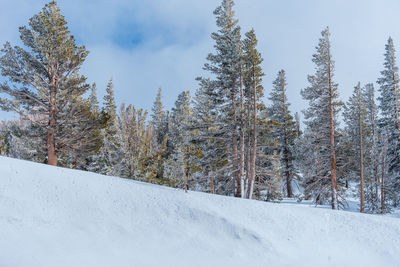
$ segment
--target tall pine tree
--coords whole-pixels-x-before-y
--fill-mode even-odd
[[[395,49],[392,38],[389,37],[385,50],[384,70],[381,71],[381,78],[379,78],[377,82],[380,86],[379,106],[381,117],[379,121],[380,126],[387,134],[388,140],[387,163],[387,171],[386,196],[392,199],[394,205],[398,205],[400,197],[400,123],[399,119],[400,105],[400,98],[399,77],[398,68],[396,62]]]
[[[241,39],[240,28],[237,21],[234,17],[234,13],[233,8],[234,4],[234,0],[223,0],[222,3],[214,12],[218,29],[217,32],[212,33],[212,38],[215,42],[214,46],[215,50],[215,54],[209,54],[207,58],[208,61],[203,68],[216,76],[215,84],[217,89],[217,93],[214,97],[219,109],[219,122],[220,132],[225,134],[219,138],[225,138],[227,147],[231,150],[227,159],[230,161],[231,169],[231,175],[233,176],[232,191],[236,197],[241,197],[241,187],[239,173],[239,157],[238,144],[239,140],[238,123],[238,108],[240,79],[241,57]]]
[[[247,150],[248,150],[247,159],[249,162],[247,171],[248,173],[248,183],[246,197],[251,199],[253,194],[256,177],[256,168],[258,148],[258,135],[260,130],[259,127],[260,122],[259,119],[259,111],[262,107],[261,99],[264,95],[264,89],[262,85],[262,78],[264,74],[262,71],[261,64],[263,60],[261,54],[257,49],[258,41],[254,30],[253,29],[245,34],[246,37],[243,41],[243,73],[245,89],[246,105],[248,117],[247,119],[250,123],[248,131],[248,138],[249,138]],[[244,117],[240,118],[244,120]]]
[[[309,106],[304,112],[307,128],[305,133],[309,152],[308,159],[312,161],[308,168],[304,174],[306,190],[312,193],[315,201],[319,203],[323,202],[330,196],[332,209],[339,209],[337,171],[337,130],[338,124],[337,119],[340,108],[342,104],[338,99],[338,84],[334,82],[333,78],[334,74],[334,62],[332,58],[329,27],[320,33],[322,34],[312,60],[316,66],[316,74],[308,76],[309,86],[301,91],[303,98],[309,102]]]
[[[57,165],[59,156],[68,157],[72,156],[76,160],[82,152],[86,154],[96,149],[93,145],[96,138],[95,130],[98,126],[90,111],[90,102],[83,98],[89,87],[84,76],[79,75],[79,70],[89,53],[85,47],[76,45],[75,39],[68,30],[67,23],[61,14],[56,2],[52,1],[43,8],[41,12],[30,19],[29,26],[20,27],[20,38],[27,49],[16,46],[12,47],[10,43],[6,43],[1,51],[0,66],[1,74],[9,80],[0,85],[0,91],[8,94],[9,98],[0,99],[1,107],[6,110],[11,110],[21,115],[21,117],[31,122],[37,133],[37,149],[47,154],[47,162],[51,165]]]
[[[274,137],[278,139],[279,145],[278,150],[281,156],[282,174],[286,181],[286,185],[287,197],[293,197],[292,181],[297,174],[294,164],[295,157],[294,150],[295,141],[299,130],[296,122],[290,112],[289,108],[289,104],[287,100],[286,88],[287,84],[286,81],[285,70],[280,70],[275,81],[273,82],[274,86],[269,98],[273,104],[269,107],[268,112],[270,119],[276,121],[278,124],[274,133],[273,132]]]
[[[366,170],[369,165],[367,165],[365,160],[367,152],[365,151],[372,152],[368,149],[371,148],[369,142],[369,132],[367,132],[367,107],[365,103],[365,98],[360,83],[358,83],[354,90],[352,95],[344,107],[343,117],[346,124],[346,132],[348,136],[348,141],[350,148],[351,154],[349,158],[349,167],[350,171],[349,174],[356,180],[360,182],[360,212],[365,212],[365,176]]]

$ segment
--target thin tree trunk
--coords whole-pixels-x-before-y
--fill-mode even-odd
[[[239,165],[238,167],[239,162],[238,157],[238,143],[237,122],[237,112],[236,97],[234,93],[232,92],[231,96],[233,113],[233,127],[232,132],[233,130],[232,136],[233,156],[233,168],[234,188],[234,193],[235,197],[240,197],[241,195],[240,188]]]
[[[292,198],[293,196],[293,191],[291,182],[292,180],[292,174],[290,170],[289,169],[289,159],[287,155],[288,155],[288,140],[287,133],[286,116],[288,112],[286,106],[286,104],[285,83],[282,83],[282,91],[283,105],[285,117],[284,128],[284,135],[285,133],[284,139],[284,143],[285,147],[284,148],[284,152],[286,153],[285,162],[285,169],[287,193],[287,197]]]
[[[338,205],[337,184],[337,165],[336,160],[335,137],[335,130],[334,119],[333,100],[332,83],[331,76],[332,78],[331,68],[330,51],[328,48],[328,56],[329,60],[328,65],[329,65],[328,70],[328,78],[329,92],[329,96],[330,128],[330,142],[331,172],[331,181],[332,209],[338,209]]]
[[[250,128],[251,130],[250,113],[250,104],[248,104],[247,107],[248,114],[247,119],[248,122],[247,129],[248,127],[247,136],[246,158],[246,181],[247,181],[245,190],[246,198],[249,198],[249,190],[251,185],[250,172],[250,166],[251,144],[251,133]]]
[[[364,170],[363,145],[363,130],[362,123],[361,106],[359,109],[359,121],[360,141],[360,181],[361,179],[360,186],[360,212],[362,212],[363,213],[365,209],[364,198]]]
[[[385,188],[384,190],[385,184],[385,176],[386,162],[387,144],[387,137],[385,132],[384,137],[384,144],[382,154],[382,168],[381,187],[381,212],[382,214],[385,213]]]
[[[373,142],[373,146],[374,152],[373,150],[374,160],[373,158],[374,166],[374,172],[375,190],[375,197],[376,205],[378,205],[379,201],[379,182],[378,171],[379,159],[379,155],[377,152],[376,136],[375,121],[375,116],[374,112],[370,112],[371,116],[370,118],[371,120],[372,134]]]
[[[245,199],[244,182],[245,184],[244,178],[245,180],[244,171],[245,164],[244,151],[245,146],[244,117],[244,102],[243,81],[243,75],[242,70],[241,68],[240,85],[240,177],[241,197]]]
[[[254,187],[256,172],[256,164],[257,144],[257,121],[258,123],[257,116],[257,86],[256,79],[253,74],[254,83],[253,86],[253,125],[252,144],[251,165],[251,185],[250,190],[249,199],[252,199],[253,191],[254,191]]]
[[[290,171],[286,171],[286,182],[287,192],[287,196],[288,198],[292,198],[293,196],[293,191],[291,182],[292,180],[292,176]],[[288,164],[288,162],[285,163]],[[285,166],[288,167],[288,165]]]
[[[380,180],[379,182],[378,171],[378,167],[376,163],[375,164],[374,174],[375,186],[375,197],[376,205],[378,205],[379,201],[379,184]]]
[[[47,140],[48,164],[50,165],[57,166],[57,155],[55,147],[55,139],[56,117],[56,90],[55,79],[53,78],[52,82],[53,84],[50,89],[50,93],[49,122],[47,136]]]

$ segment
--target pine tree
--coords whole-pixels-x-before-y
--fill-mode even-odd
[[[260,100],[259,106],[260,110],[258,121],[259,121],[259,131],[257,145],[258,154],[257,158],[256,167],[257,173],[254,188],[254,192],[256,199],[261,199],[267,201],[278,201],[282,199],[282,194],[283,180],[281,175],[282,171],[281,164],[281,158],[279,154],[279,144],[276,139],[274,133],[276,133],[278,124],[273,120],[268,117],[268,110]]]
[[[123,156],[116,165],[116,172],[119,176],[141,181],[144,181],[152,178],[152,174],[148,173],[147,164],[151,150],[152,131],[146,126],[147,112],[141,109],[137,110],[131,105],[126,107],[123,103],[121,107],[117,134],[118,138],[118,142],[120,145],[120,152]]]
[[[91,104],[91,112],[98,115],[99,113],[99,104],[97,96],[97,88],[96,83],[93,83],[91,87],[91,92],[90,96]]]
[[[278,123],[276,130],[273,134],[280,144],[278,150],[281,156],[282,174],[285,178],[286,182],[287,197],[293,197],[292,181],[297,175],[294,163],[295,158],[293,148],[294,150],[295,140],[299,131],[299,127],[290,112],[289,108],[289,104],[287,100],[286,89],[287,84],[284,70],[280,70],[275,81],[273,82],[274,86],[269,98],[273,104],[269,107],[268,111],[270,118]]]
[[[381,78],[379,78],[377,82],[380,86],[379,106],[381,117],[379,121],[380,128],[384,129],[387,134],[388,139],[387,164],[387,170],[388,168],[385,191],[387,190],[385,195],[393,200],[393,204],[397,205],[399,203],[400,195],[400,124],[399,120],[400,104],[400,99],[399,78],[398,69],[396,62],[395,50],[392,38],[389,38],[385,48],[386,50],[385,54],[384,69],[381,73]]]
[[[235,197],[241,197],[241,189],[239,173],[239,165],[238,142],[239,137],[238,128],[239,124],[238,119],[238,104],[240,80],[241,56],[241,39],[240,28],[237,21],[234,17],[234,13],[233,8],[234,4],[234,0],[223,0],[222,3],[214,12],[218,29],[218,32],[212,33],[212,38],[215,42],[215,54],[209,54],[207,58],[209,63],[205,64],[204,69],[211,72],[216,77],[215,84],[217,89],[217,93],[214,97],[219,109],[219,119],[220,132],[225,134],[219,138],[224,138],[230,150],[228,159],[231,165],[231,173],[233,176],[233,182],[232,186]]]
[[[98,173],[108,175],[116,175],[115,168],[116,164],[122,156],[119,150],[119,145],[117,137],[117,125],[118,121],[116,109],[116,104],[114,96],[114,86],[112,78],[108,82],[106,89],[106,93],[104,96],[103,104],[104,106],[102,110],[99,118],[103,124],[100,130],[100,136],[102,144],[96,155],[91,158],[90,163],[89,170]],[[92,93],[92,103],[96,103],[97,102],[93,99],[94,97]],[[92,105],[94,109],[96,104],[92,104]]]
[[[194,172],[194,158],[195,148],[191,141],[193,138],[192,121],[193,123],[193,113],[190,105],[191,103],[190,91],[183,91],[178,97],[175,103],[175,106],[172,111],[170,122],[170,130],[168,135],[173,147],[173,151],[169,159],[166,164],[167,174],[170,179],[178,182],[177,186],[182,186],[185,190],[189,190],[189,182],[191,174]]]
[[[366,154],[366,162],[369,166],[366,171],[366,176],[371,178],[371,182],[367,185],[366,192],[366,211],[375,213],[380,211],[380,198],[379,189],[380,185],[379,172],[379,157],[380,153],[379,144],[379,131],[377,123],[378,119],[378,111],[377,107],[375,103],[375,92],[374,85],[371,83],[365,85],[364,92],[364,101],[366,106],[367,114],[366,121],[367,125],[366,132],[368,133],[367,142],[371,146],[365,150],[370,152]]]
[[[248,177],[249,177],[246,197],[252,198],[256,176],[256,167],[258,148],[257,149],[258,143],[257,139],[259,131],[258,127],[259,125],[259,117],[258,113],[261,106],[260,103],[260,99],[264,96],[263,87],[261,83],[264,75],[262,71],[261,64],[263,60],[260,53],[257,49],[258,40],[257,40],[254,29],[245,34],[246,37],[243,42],[243,54],[244,69],[243,67],[244,75],[245,93],[247,100],[248,113],[251,117],[247,118],[251,124],[249,131],[251,138],[250,142],[251,146],[247,148],[249,151],[249,156],[248,160],[250,161],[249,168],[247,171],[249,173]]]
[[[164,107],[162,101],[162,90],[163,89],[159,88],[156,98],[153,104],[151,117],[151,121],[154,129],[158,145],[163,143],[167,133],[166,128],[167,127],[165,118],[166,116],[164,109]]]
[[[20,27],[20,37],[27,50],[17,46],[13,47],[7,42],[1,52],[0,64],[1,74],[9,80],[0,85],[0,91],[8,94],[9,98],[0,99],[1,109],[15,111],[23,118],[31,122],[32,126],[37,133],[37,150],[47,154],[47,163],[51,165],[57,165],[59,155],[67,159],[70,155],[74,158],[82,152],[86,154],[96,149],[95,142],[97,138],[95,131],[98,126],[90,111],[90,103],[83,96],[89,88],[84,76],[79,75],[79,70],[89,53],[84,46],[77,46],[55,1],[52,1],[43,8],[41,12],[31,18],[28,27]]]
[[[164,180],[165,176],[164,171],[164,164],[166,160],[169,156],[172,150],[171,145],[168,138],[168,127],[169,127],[168,123],[169,117],[168,113],[164,109],[162,101],[162,90],[163,89],[159,88],[156,98],[153,104],[151,118],[151,122],[154,133],[153,132],[154,137],[153,144],[153,150],[159,155],[159,159],[157,161],[159,164],[159,166],[155,168],[157,169],[157,179]]]
[[[370,152],[371,145],[369,143],[369,132],[367,132],[367,115],[368,117],[367,107],[365,103],[365,98],[360,83],[358,83],[354,90],[353,94],[344,107],[344,112],[343,114],[346,125],[346,131],[348,135],[348,141],[352,154],[349,158],[350,166],[350,175],[354,177],[359,177],[359,179],[354,179],[360,181],[360,212],[365,212],[365,195],[364,191],[365,185],[365,170],[370,167],[365,160],[367,151]]]
[[[338,209],[339,205],[338,194],[337,169],[337,146],[337,129],[338,125],[337,118],[340,109],[341,103],[338,99],[338,85],[333,81],[334,69],[334,61],[332,60],[329,27],[322,31],[322,35],[316,48],[317,52],[313,56],[313,61],[316,66],[316,74],[308,76],[309,86],[301,91],[303,98],[309,102],[309,107],[304,112],[307,128],[305,133],[308,149],[308,167],[304,174],[305,182],[307,186],[306,191],[312,192],[315,198],[314,200],[319,203],[324,202],[330,195],[332,209]]]
[[[203,191],[209,192],[213,194],[226,194],[227,180],[226,182],[227,152],[228,152],[225,145],[225,140],[219,137],[224,134],[220,132],[220,128],[218,124],[218,118],[219,114],[216,102],[214,101],[214,97],[216,94],[216,87],[214,82],[209,79],[198,78],[199,83],[199,87],[196,92],[193,102],[193,122],[192,127],[196,134],[192,136],[192,141],[197,151],[201,154],[195,158],[196,165],[201,169],[196,178],[197,186]]]

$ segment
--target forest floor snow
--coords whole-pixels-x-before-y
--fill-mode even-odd
[[[317,208],[306,202],[294,206],[295,201],[285,200],[278,204],[184,191],[86,172],[43,165],[30,162],[0,157],[0,267],[93,266],[251,266],[400,266],[400,218],[385,216],[371,215]]]

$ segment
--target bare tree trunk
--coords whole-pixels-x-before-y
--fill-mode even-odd
[[[244,102],[243,81],[243,74],[241,74],[240,79],[240,177],[241,197],[245,199],[244,182],[245,184],[244,178],[245,180],[244,171],[244,167],[245,162],[244,155],[245,140],[244,123]]]
[[[378,206],[379,200],[379,184],[380,180],[379,182],[378,171],[378,167],[375,163],[374,175],[375,185],[375,200]]]
[[[293,191],[291,182],[292,180],[292,175],[291,171],[287,170],[289,169],[289,161],[288,157],[286,157],[285,162],[286,171],[285,172],[286,177],[287,197],[292,198],[293,196]],[[284,142],[285,148],[284,148],[286,155],[287,155],[289,151],[287,151],[288,146],[288,142],[287,131],[286,119],[285,118],[285,123],[284,128],[285,126],[284,132],[285,136],[284,137]],[[283,85],[282,92],[283,104],[284,112],[285,116],[288,112],[286,106],[286,102],[285,85],[283,82],[282,87]]]
[[[363,129],[362,124],[361,107],[359,110],[359,121],[360,141],[360,181],[361,179],[360,186],[360,212],[362,212],[362,214],[365,210],[364,195],[364,170],[363,143]]]
[[[245,198],[249,198],[249,190],[251,185],[250,172],[250,166],[251,144],[251,133],[250,128],[251,130],[250,113],[250,105],[249,103],[247,108],[248,114],[248,123],[247,127],[248,129],[247,133],[248,133],[247,139],[246,156],[246,179],[247,183],[245,187]]]
[[[256,79],[253,75],[254,82],[253,89],[253,125],[252,144],[251,165],[251,175],[250,177],[251,181],[251,185],[250,190],[249,199],[252,199],[253,191],[254,191],[254,187],[256,172],[256,165],[257,145],[257,133],[258,129],[257,124],[258,123],[257,116],[257,88]]]
[[[377,206],[379,202],[379,182],[378,171],[379,159],[379,155],[377,152],[376,136],[375,121],[375,116],[374,112],[370,112],[370,116],[372,132],[373,142],[373,149],[374,151],[372,152],[374,157],[373,160],[374,168],[374,172],[375,192],[375,199]]]
[[[330,51],[328,48],[328,56],[329,60],[328,65],[329,65],[328,70],[329,82],[328,80],[329,90],[329,105],[330,119],[329,117],[330,123],[330,147],[331,167],[331,181],[332,209],[338,209],[337,176],[336,150],[335,147],[335,132],[333,102],[333,98],[332,77],[331,66],[330,55]]]
[[[384,144],[382,152],[382,168],[381,187],[381,212],[382,214],[385,213],[385,187],[385,177],[386,161],[387,145],[387,139],[386,132],[383,137],[384,139]]]
[[[292,180],[292,176],[290,172],[288,170],[286,173],[286,182],[287,192],[287,196],[288,198],[292,198],[293,196],[293,191],[291,182]]]
[[[50,165],[57,166],[57,155],[55,145],[55,140],[56,118],[56,91],[55,78],[53,78],[52,81],[52,85],[50,89],[50,97],[49,118],[49,122],[47,136],[47,144],[48,164]]]
[[[237,112],[236,97],[233,91],[231,95],[232,99],[233,119],[232,139],[233,153],[233,168],[234,188],[234,193],[235,197],[240,197],[241,195],[240,188],[239,165],[238,167],[239,162],[238,157],[238,143],[237,122]]]

